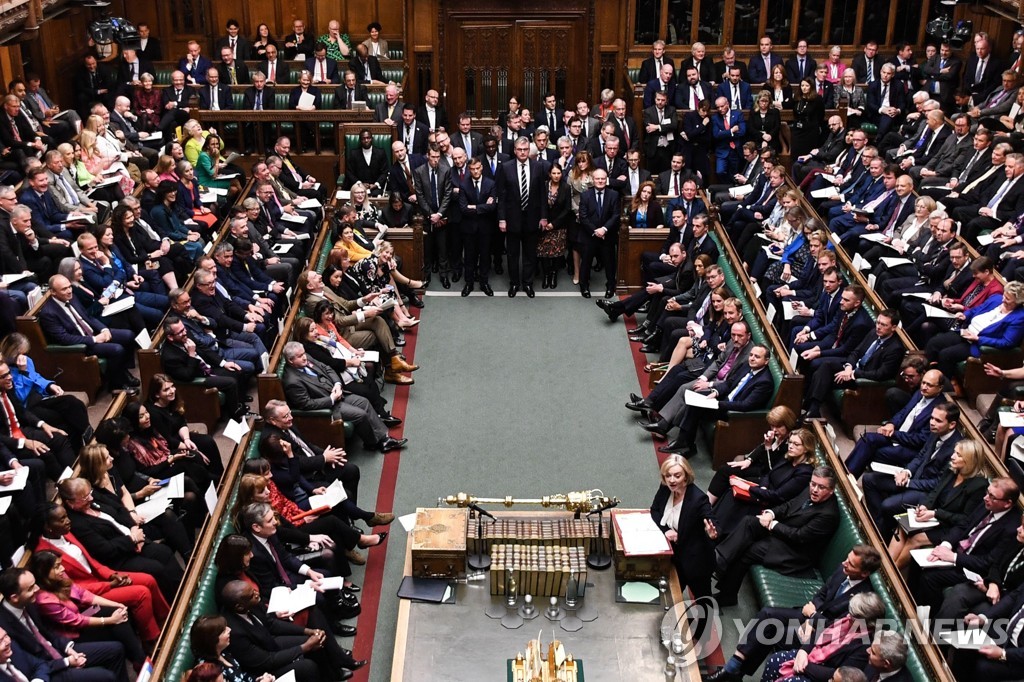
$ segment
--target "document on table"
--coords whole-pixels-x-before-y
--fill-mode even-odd
[[[870,468],[875,472],[893,475],[903,470],[903,467],[877,462],[872,462]]]
[[[934,548],[927,547],[911,550],[910,552],[915,561],[923,568],[950,567],[956,566],[953,562],[938,560],[931,561],[929,558]]]
[[[1006,428],[1024,428],[1024,414],[1006,410],[1002,410],[998,412],[999,418],[999,425]]]
[[[67,218],[68,222],[82,221],[86,222],[95,223],[96,218],[96,214],[76,211],[73,211],[69,213]]]
[[[729,188],[728,192],[731,198],[735,199],[739,196],[742,196],[748,194],[753,190],[753,186],[749,184],[745,184],[740,186]]]
[[[148,134],[140,133],[140,140],[146,142],[159,141],[163,139],[163,135],[162,131],[157,131],[149,132]]]
[[[327,487],[324,494],[309,496],[308,501],[310,509],[318,509],[324,507],[328,507],[332,508],[341,502],[347,499],[347,494],[339,480],[335,480],[331,485]]]
[[[658,527],[649,513],[615,513],[614,520],[623,543],[623,550],[626,556],[643,556],[668,553],[672,551],[670,546],[664,534]]]
[[[920,521],[917,520],[917,511],[914,507],[907,510],[908,520],[908,524],[911,529],[925,529],[937,527],[941,524],[938,520]]]
[[[29,474],[29,468],[24,466],[14,471],[14,477],[10,484],[4,485],[0,485],[0,492],[14,492],[22,490],[26,487]],[[1,474],[6,474],[11,472],[9,471],[5,471],[0,473]]]
[[[939,638],[956,649],[973,650],[977,650],[985,646],[998,646],[996,642],[986,633],[979,629],[970,629],[966,630],[958,630],[939,633]]]
[[[685,404],[691,406],[715,410],[719,409],[719,401],[715,398],[704,395],[691,390],[686,390],[684,396]]]
[[[271,613],[278,613],[282,612],[297,613],[315,604],[316,598],[316,592],[308,582],[291,589],[285,586],[279,586],[272,589],[267,609]]]
[[[948,312],[942,308],[927,304],[923,304],[927,317],[939,319],[951,319],[955,318],[955,314]]]
[[[912,264],[912,262],[910,259],[898,257],[882,257],[881,261],[889,268],[895,267],[899,265]]]

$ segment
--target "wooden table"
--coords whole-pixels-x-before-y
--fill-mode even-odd
[[[488,618],[483,611],[493,602],[504,597],[491,597],[488,580],[456,585],[456,605],[438,605],[401,600],[399,606],[391,682],[449,682],[453,680],[505,680],[507,660],[524,651],[528,641],[539,633],[546,647],[553,634],[575,658],[582,660],[588,682],[620,680],[663,682],[667,650],[661,645],[660,628],[665,612],[662,606],[618,603],[614,601],[615,582],[611,568],[604,571],[589,570],[585,601],[598,609],[598,620],[586,623],[578,632],[568,632],[545,618],[546,599],[534,599],[540,615],[514,630],[505,629],[498,620]],[[559,511],[513,512],[492,512],[499,517],[522,519],[547,519],[570,518],[572,513]],[[696,659],[691,654],[680,668],[679,682],[701,682]],[[674,604],[682,600],[682,593],[675,573],[669,576],[670,591]],[[411,575],[411,543],[407,540],[404,575]]]

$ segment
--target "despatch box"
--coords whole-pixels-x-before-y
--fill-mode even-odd
[[[418,508],[416,514],[416,522],[411,534],[412,576],[419,578],[452,578],[466,574],[468,509],[462,508]]]
[[[672,569],[672,548],[651,518],[649,510],[617,510],[612,510],[613,554],[614,573],[616,580],[657,580],[668,577]],[[630,534],[634,542],[628,543],[623,541],[623,533]],[[629,544],[634,547],[636,551],[631,551]]]

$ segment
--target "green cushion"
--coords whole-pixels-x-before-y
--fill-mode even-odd
[[[393,140],[391,134],[382,134],[374,133],[372,136],[374,146],[384,151],[390,159],[391,151],[391,147]],[[346,153],[350,150],[355,149],[359,146],[359,133],[345,134],[345,143]]]
[[[629,67],[627,70],[630,82],[636,84],[639,77],[640,67]]]
[[[86,354],[86,346],[82,344],[65,345],[47,344],[46,351],[50,353],[75,353]],[[107,365],[107,358],[98,357],[98,363],[101,374],[105,372]]]

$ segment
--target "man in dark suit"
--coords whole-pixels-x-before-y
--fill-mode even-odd
[[[638,150],[632,150],[626,153],[626,180],[624,184],[624,196],[635,196],[641,184],[653,180],[650,171],[640,167],[640,154]]]
[[[632,316],[642,307],[650,302],[655,296],[669,296],[676,295],[685,291],[691,286],[694,275],[692,267],[688,269],[684,268],[687,263],[686,251],[681,243],[675,243],[670,246],[668,255],[669,265],[673,267],[674,271],[657,278],[652,282],[648,282],[646,287],[623,300],[616,298],[597,300],[596,304],[605,311],[611,321],[616,321],[620,315]],[[646,330],[650,329],[649,325],[645,327],[641,326]],[[682,210],[676,209],[677,213]]]
[[[797,157],[793,170],[793,177],[798,183],[802,181],[813,168],[823,168],[827,165],[833,163],[846,146],[846,131],[842,118],[835,115],[829,117],[828,124],[829,132],[825,140],[817,147],[813,149],[807,154]]]
[[[45,479],[57,480],[64,468],[74,463],[74,456],[67,432],[47,423],[27,408],[16,394],[10,366],[0,361],[0,459],[6,471],[28,468],[28,483],[22,491],[15,493],[13,502],[19,506],[19,512],[26,516],[33,514],[46,500]]]
[[[973,40],[974,52],[967,60],[963,73],[963,91],[971,96],[973,104],[978,105],[986,95],[998,87],[1003,69],[1001,60],[992,53],[991,41],[986,33],[980,32],[975,35]]]
[[[833,260],[821,270],[820,285],[805,294],[805,299],[794,303],[794,316],[790,323],[791,333],[784,338],[788,339],[788,348],[792,348],[797,343],[803,343],[810,339],[810,334],[830,324],[839,313],[842,293],[843,279]]]
[[[737,67],[740,71],[740,79],[749,83],[747,66],[744,62],[736,58],[735,50],[731,46],[727,46],[723,51],[723,59],[714,65],[714,76],[711,80],[712,84],[720,84],[728,79],[729,70]]]
[[[416,108],[411,104],[405,104],[401,113],[401,121],[397,127],[398,138],[403,142],[408,152],[412,154],[426,156],[430,133],[426,125],[417,119]]]
[[[231,88],[227,85],[221,82],[220,72],[215,68],[211,67],[208,71],[207,82],[199,91],[200,110],[234,110],[234,103]]]
[[[808,55],[808,44],[806,40],[800,39],[797,44],[795,54],[785,62],[785,72],[787,80],[793,84],[798,83],[805,78],[813,78],[817,65],[816,59]]]
[[[815,70],[814,75],[813,87],[824,102],[829,103],[833,102],[833,96],[835,87],[827,78],[828,67],[824,64],[818,64]]]
[[[0,611],[0,626],[23,651],[45,662],[51,680],[63,682],[127,682],[123,646],[117,641],[72,641],[50,630],[46,621],[42,619],[34,603],[39,588],[32,573],[26,569],[14,567],[0,573],[0,593],[4,598]]]
[[[770,79],[772,70],[775,66],[783,64],[783,58],[773,52],[773,46],[771,38],[767,35],[761,37],[759,41],[759,54],[751,57],[749,64],[747,81],[751,83],[759,84],[767,82]]]
[[[700,101],[711,100],[713,95],[713,89],[709,81],[701,79],[699,72],[692,66],[683,71],[685,82],[681,82],[675,90],[675,100],[669,100],[669,104],[673,104],[676,109],[689,110],[695,110]]]
[[[160,350],[161,362],[164,371],[177,381],[191,383],[198,379],[204,385],[215,388],[224,395],[224,412],[237,420],[246,414],[246,407],[240,400],[240,392],[247,384],[249,378],[236,363],[226,360],[218,353],[197,348],[195,342],[189,338],[185,327],[177,316],[170,315],[165,318],[164,324],[166,339]]]
[[[293,22],[293,32],[283,37],[283,46],[282,57],[286,60],[304,60],[312,54],[316,40],[315,36],[305,33],[305,25],[303,20],[296,18]]]
[[[424,97],[424,103],[416,108],[416,120],[423,124],[427,128],[429,132],[434,132],[439,128],[444,128],[448,131],[449,127],[447,114],[443,108],[439,106],[439,93],[432,89],[427,91]]]
[[[1005,167],[1005,180],[998,184],[993,183],[979,197],[979,205],[971,204],[954,209],[953,217],[961,223],[961,235],[970,243],[977,245],[977,237],[980,232],[995,229],[1007,222],[1014,222],[1019,215],[1024,212],[1024,181],[1019,180],[1024,172],[1024,154],[1012,153],[1006,156]]]
[[[674,66],[672,58],[664,54],[666,45],[664,41],[660,40],[656,40],[652,46],[652,55],[644,59],[641,65],[637,79],[637,83],[646,83],[651,80],[658,77],[662,70],[662,66],[666,64]]]
[[[140,37],[138,52],[139,56],[153,62],[162,60],[163,56],[160,42],[158,38],[151,37],[149,25],[144,23],[138,23],[137,28]]]
[[[956,115],[953,119],[953,133],[947,137],[938,151],[925,163],[914,165],[909,171],[916,184],[944,185],[952,178],[960,175],[975,154],[971,132],[971,119],[965,115]]]
[[[10,154],[20,167],[24,167],[28,158],[40,156],[42,152],[46,151],[46,146],[42,140],[35,132],[28,121],[21,114],[21,103],[18,97],[9,93],[4,99],[4,113],[0,115],[0,144]]]
[[[0,629],[0,679],[4,682],[15,682],[42,681],[49,680],[49,665],[47,661],[29,653],[16,644],[12,638],[8,636],[6,630]]]
[[[483,152],[479,157],[483,165],[484,176],[494,179],[497,182],[499,171],[502,165],[509,162],[512,158],[507,154],[500,151],[499,139],[493,135],[488,135],[483,138]]]
[[[258,70],[264,74],[268,83],[272,86],[290,83],[290,72],[288,64],[279,58],[279,53],[277,47],[273,45],[268,45],[266,49],[266,58],[259,65]]]
[[[373,137],[369,130],[365,128],[359,132],[359,147],[348,152],[346,159],[345,187],[349,188],[358,181],[363,183],[372,195],[379,194],[387,178],[390,164],[384,151],[374,146]]]
[[[676,84],[674,71],[672,66],[667,64],[662,67],[661,73],[655,78],[646,83],[643,95],[643,107],[646,109],[654,105],[654,96],[656,92],[663,92],[667,97],[666,102],[672,102],[676,101]]]
[[[117,70],[116,74],[118,93],[130,97],[135,87],[141,87],[141,77],[142,73],[156,74],[152,62],[139,55],[135,49],[124,49],[117,63]]]
[[[304,69],[310,72],[312,76],[312,83],[319,85],[326,85],[340,83],[340,76],[337,62],[327,56],[327,49],[325,44],[321,42],[317,42],[314,48],[314,53],[312,57],[306,59],[304,63]]]
[[[462,219],[460,225],[463,237],[464,253],[465,283],[461,296],[468,296],[473,290],[474,272],[482,290],[488,296],[494,296],[488,281],[492,235],[496,230],[497,199],[495,181],[483,176],[483,164],[477,157],[468,161],[469,177],[458,195]]]
[[[243,108],[247,110],[272,110],[276,107],[275,98],[275,92],[273,87],[268,87],[266,78],[262,72],[257,72],[252,79],[252,85],[245,90],[243,96]]]
[[[731,109],[738,111],[740,115],[751,108],[753,104],[753,97],[751,87],[747,82],[741,79],[740,70],[734,66],[729,69],[727,78],[716,88],[715,97],[725,97]]]
[[[869,545],[861,544],[853,546],[846,558],[808,602],[801,607],[766,607],[761,609],[741,634],[736,651],[721,671],[708,678],[708,682],[740,682],[745,675],[753,674],[775,648],[775,643],[783,643],[785,634],[798,624],[810,627],[825,627],[848,614],[850,600],[854,595],[873,590],[870,575],[878,570],[882,562],[878,550]]]
[[[593,165],[595,169],[605,170],[607,174],[608,186],[616,191],[621,197],[628,189],[627,165],[625,160],[619,152],[620,143],[617,137],[612,137],[606,142],[604,154],[593,157]]]
[[[580,198],[579,219],[584,242],[579,285],[583,298],[589,298],[590,271],[594,256],[599,256],[604,264],[606,283],[605,299],[613,296],[616,284],[618,236],[621,217],[620,194],[608,186],[608,171],[597,167],[593,174],[594,186],[583,193]]]
[[[187,54],[178,60],[177,69],[183,73],[188,84],[202,85],[206,83],[208,71],[213,65],[210,59],[201,54],[201,48],[198,42],[194,40],[190,40],[187,44]]]
[[[407,148],[403,142],[396,140],[392,145],[393,163],[390,170],[388,184],[389,192],[396,192],[402,197],[403,201],[414,205],[418,204],[418,197],[416,193],[414,170],[427,162],[424,156],[416,155],[407,154]]]
[[[358,84],[354,73],[350,71],[346,71],[344,75],[343,87],[337,89],[335,96],[335,107],[339,109],[346,110],[351,109],[356,101],[367,103],[367,92],[365,86]]]
[[[282,379],[285,393],[290,406],[301,411],[331,409],[332,418],[351,422],[367,450],[374,449],[384,453],[401,449],[406,443],[406,439],[393,439],[388,434],[388,429],[367,398],[344,390],[344,385],[333,369],[307,356],[301,343],[290,342],[285,345],[284,354],[286,365]]]
[[[959,57],[953,54],[951,46],[947,43],[942,43],[938,55],[927,60],[921,67],[921,72],[927,81],[926,86],[927,91],[942,104],[943,109],[949,111],[953,105],[954,94],[958,88],[963,64]]]
[[[912,89],[917,90],[920,73],[913,59],[913,45],[904,41],[896,44],[896,54],[885,62],[895,67],[894,82],[902,87],[909,98]]]
[[[76,110],[83,118],[89,115],[89,111],[94,103],[101,102],[108,105],[113,86],[104,72],[98,66],[97,58],[90,53],[84,57],[82,65],[78,70],[72,82],[74,87]]]
[[[983,646],[977,651],[958,651],[953,667],[959,679],[1009,680],[1018,678],[1024,662],[1024,641],[1020,626],[1024,612],[1024,588],[1019,587],[992,604],[988,604],[965,617],[965,625],[971,628],[985,628],[994,640],[1000,643]]]
[[[230,581],[222,589],[222,602],[224,606],[224,617],[234,636],[226,652],[238,661],[240,668],[255,676],[270,670],[276,677],[292,672],[298,680],[345,680],[351,678],[354,670],[365,666],[366,660],[356,661],[338,645],[331,632],[323,629],[302,627],[290,621],[278,619],[269,614],[261,603],[261,595],[250,583],[243,581]],[[251,533],[246,533],[251,539],[254,552],[269,553]]]
[[[870,331],[873,325],[870,315],[865,311],[862,304],[866,294],[863,288],[858,285],[851,285],[845,288],[840,299],[840,313],[827,325],[808,334],[808,340],[801,341],[802,336],[798,335],[794,348],[802,360],[801,365],[806,366],[808,372],[813,373],[821,366],[825,358],[845,358],[852,352]]]
[[[436,144],[431,146],[427,153],[427,163],[413,170],[414,187],[419,209],[424,216],[424,262],[426,271],[437,270],[442,286],[446,289],[450,288],[449,255],[447,248],[448,240],[445,231],[447,227],[447,216],[453,196],[452,171],[450,167],[441,163],[441,152]]]
[[[643,113],[644,133],[644,151],[647,162],[647,168],[651,174],[658,174],[668,168],[671,152],[676,146],[675,131],[677,127],[676,108],[667,104],[671,100],[665,92],[655,93],[653,106],[646,108]],[[621,187],[615,188],[623,194],[632,194],[627,187]]]
[[[894,310],[884,310],[876,316],[874,333],[866,335],[859,345],[845,359],[830,358],[822,363],[813,375],[804,400],[804,408],[808,418],[819,418],[821,406],[834,389],[856,387],[858,379],[873,381],[887,381],[895,378],[905,350],[895,332],[900,318]]]
[[[869,40],[864,46],[862,53],[856,55],[853,59],[851,65],[856,75],[856,82],[862,84],[870,84],[880,79],[880,73],[884,60],[877,54],[878,50],[878,46],[877,42],[873,40]]]
[[[963,523],[951,529],[939,532],[938,541],[928,558],[953,563],[953,567],[934,567],[922,568],[913,563],[906,582],[918,604],[932,606],[933,612],[940,607],[945,589],[967,581],[964,570],[969,570],[984,576],[991,568],[995,559],[1006,546],[1014,544],[1020,516],[1013,510],[1020,492],[1017,485],[1010,477],[997,477],[990,481],[982,506],[972,511]],[[1010,598],[1007,594],[1000,602]]]
[[[790,501],[753,517],[747,517],[718,547],[718,603],[720,607],[734,606],[737,602],[737,592],[751,565],[762,565],[787,575],[801,576],[810,573],[823,546],[827,545],[838,527],[840,518],[838,504],[834,495],[837,474],[828,466],[819,466],[813,472],[808,489]]]
[[[991,566],[987,572],[982,574],[982,580],[975,582],[962,582],[945,591],[941,608],[933,617],[937,621],[950,621],[962,618],[969,613],[978,613],[978,609],[988,605],[992,600],[1001,601],[1024,585],[1024,522],[1017,526],[1015,542],[1008,542],[1002,547],[996,550]]]
[[[960,417],[960,409],[952,403],[941,403],[932,408],[929,425],[930,435],[914,458],[905,467],[895,474],[871,471],[865,474],[862,480],[866,506],[883,537],[890,537],[897,526],[893,516],[911,506],[915,507],[923,501],[946,470],[955,445],[962,437],[956,430]]]
[[[377,58],[368,54],[368,50],[364,44],[356,45],[355,52],[349,63],[349,69],[355,73],[358,81],[363,84],[380,83],[384,83],[384,76],[379,62]]]
[[[236,19],[232,18],[226,22],[226,34],[217,39],[214,48],[217,54],[221,54],[221,51],[226,47],[231,53],[233,58],[240,62],[251,59],[251,45],[248,39],[244,35],[240,35],[240,28],[239,23]]]
[[[554,93],[549,92],[544,95],[543,102],[543,107],[539,110],[535,112],[535,119],[538,125],[544,125],[548,127],[550,133],[553,134],[562,129],[565,115],[565,111],[557,106],[557,101]]]
[[[111,391],[137,388],[141,384],[127,370],[134,366],[134,341],[132,332],[121,329],[109,329],[100,322],[90,317],[74,296],[70,281],[65,276],[55,275],[49,279],[51,297],[40,311],[40,324],[46,336],[51,342],[61,345],[84,344],[88,353],[107,359],[106,382]]]
[[[532,282],[536,266],[536,253],[540,230],[547,225],[546,180],[543,163],[529,159],[530,143],[526,137],[520,137],[515,143],[514,150],[516,161],[503,163],[497,171],[496,188],[498,200],[498,229],[505,235],[510,279],[509,297],[514,297],[521,288],[532,299],[535,295]]]
[[[173,600],[181,583],[184,573],[173,550],[167,544],[160,544],[146,538],[143,531],[123,505],[109,503],[102,498],[94,500],[92,484],[83,478],[69,478],[60,482],[57,487],[66,509],[71,526],[71,531],[93,558],[112,568],[127,571],[148,573],[154,577],[164,597],[169,601]]]
[[[185,90],[185,76],[182,71],[178,70],[171,73],[171,86],[162,90],[161,95],[161,108],[163,112],[159,126],[164,135],[164,139],[172,139],[175,126],[182,125],[189,117],[189,105],[190,93]]]
[[[878,126],[877,139],[881,139],[889,130],[898,126],[901,119],[908,111],[907,95],[903,87],[893,79],[896,73],[895,66],[889,63],[882,65],[879,79],[871,83],[867,89],[867,103],[866,118]]]
[[[483,152],[483,136],[479,133],[475,132],[471,130],[472,117],[468,112],[464,112],[458,116],[458,129],[450,134],[452,146],[464,148],[470,158],[480,156]]]
[[[612,116],[608,120],[616,126],[615,136],[619,138],[620,143],[619,152],[622,154],[631,149],[639,149],[640,139],[635,121],[627,115],[625,100],[617,99],[613,102],[613,111]]]
[[[713,138],[715,142],[715,171],[718,177],[735,174],[739,166],[740,154],[738,150],[746,134],[746,126],[742,110],[735,110],[731,108],[728,97],[720,95],[715,101],[717,111],[712,117]],[[736,73],[734,68],[730,73]]]
[[[700,42],[696,42],[691,45],[690,56],[683,60],[680,64],[678,69],[679,73],[685,75],[690,68],[695,68],[697,72],[699,80],[704,82],[709,83],[715,79],[715,72],[713,60],[706,57],[706,46]]]
[[[216,66],[221,82],[226,85],[244,85],[250,83],[250,73],[248,67],[241,59],[234,57],[230,48],[225,47],[220,49],[219,53],[221,57],[221,61]]]
[[[384,94],[384,101],[377,105],[374,110],[374,121],[397,125],[400,120],[405,103],[400,100],[398,87],[394,84],[389,84],[385,87]]]

